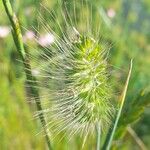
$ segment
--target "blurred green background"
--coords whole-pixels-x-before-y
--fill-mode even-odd
[[[101,21],[102,30],[101,33],[106,41],[111,44],[109,61],[117,71],[113,74],[118,77],[117,84],[117,91],[121,92],[125,79],[130,61],[133,57],[133,68],[132,75],[127,95],[127,99],[123,114],[115,137],[117,139],[114,143],[113,149],[124,149],[135,150],[141,149],[137,144],[135,138],[129,132],[125,132],[126,127],[130,124],[138,137],[143,141],[148,149],[150,149],[150,110],[148,106],[150,103],[150,93],[149,95],[150,87],[150,0],[99,0],[88,1],[93,7],[92,13],[99,17]],[[2,4],[0,0],[0,76],[0,149],[5,150],[9,149],[12,150],[25,150],[40,149],[38,150],[46,149],[45,138],[40,134],[36,136],[37,133],[40,132],[41,127],[39,122],[32,117],[35,110],[32,104],[28,102],[28,100],[25,88],[25,77],[22,65],[18,60],[20,59],[13,41],[10,30],[10,25]],[[28,0],[24,1],[18,0],[12,0],[12,5],[17,15],[22,26],[31,31],[33,26],[37,26],[38,22],[36,13],[40,7],[39,3],[46,4],[46,7],[52,8],[59,13],[61,12],[56,1],[54,0]],[[31,43],[32,33],[28,34],[23,29],[23,37]],[[64,142],[56,147],[56,149],[69,149]],[[72,12],[72,0],[68,1],[68,6]],[[49,17],[48,14],[43,17],[48,21]],[[77,145],[78,141],[71,144]],[[75,150],[80,148],[74,146]],[[80,6],[77,6],[80,12]],[[91,150],[90,147],[86,148]],[[55,27],[55,24],[51,25]]]

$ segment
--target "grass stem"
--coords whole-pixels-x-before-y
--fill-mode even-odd
[[[13,11],[11,4],[9,0],[2,0],[4,7],[11,24],[12,28],[12,32],[15,44],[22,60],[25,68],[26,68],[25,70],[27,81],[30,86],[32,95],[33,95],[36,103],[37,109],[39,111],[43,110],[42,109],[41,103],[40,100],[39,93],[36,87],[37,85],[36,80],[32,74],[29,59],[25,50],[24,47],[21,31],[20,27],[19,22],[14,12]],[[39,116],[42,126],[44,130],[47,143],[50,150],[52,149],[49,136],[47,131],[45,127],[46,125],[46,121],[42,112],[41,114],[40,112]]]
[[[96,150],[100,150],[100,143],[101,137],[100,139],[101,135],[101,130],[100,123],[97,123],[96,128],[96,142],[97,140],[96,145]]]

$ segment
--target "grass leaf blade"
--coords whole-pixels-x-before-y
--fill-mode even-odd
[[[124,88],[124,89],[119,99],[119,109],[117,113],[115,119],[114,117],[114,122],[113,127],[109,129],[104,145],[102,149],[104,150],[108,150],[110,149],[114,134],[118,124],[119,119],[121,115],[122,110],[124,103],[126,95],[129,82],[132,70],[132,59],[131,61],[129,71],[126,82]]]

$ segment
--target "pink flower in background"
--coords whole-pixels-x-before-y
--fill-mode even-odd
[[[34,39],[35,35],[36,34],[32,31],[29,31],[25,32],[25,33],[23,37],[24,42],[28,40],[30,40]]]
[[[38,43],[42,46],[47,46],[51,45],[54,41],[54,37],[53,34],[49,33],[48,33],[44,35],[41,35],[38,40]]]
[[[107,13],[108,17],[113,18],[115,17],[116,13],[114,9],[112,8],[111,8],[107,10]]]
[[[10,32],[10,27],[6,26],[0,26],[0,38],[4,38],[7,37]]]

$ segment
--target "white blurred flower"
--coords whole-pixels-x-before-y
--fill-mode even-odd
[[[54,35],[50,33],[46,33],[48,34],[41,35],[38,40],[38,43],[42,46],[47,46],[51,45],[54,41]]]
[[[28,40],[34,39],[35,35],[36,34],[32,31],[29,31],[25,32],[25,33],[23,37],[24,43],[27,39]]]
[[[10,27],[6,26],[0,26],[0,38],[4,38],[7,37],[10,32]]]
[[[108,17],[113,18],[115,17],[116,13],[114,9],[112,8],[111,8],[107,10],[107,13]]]
[[[33,8],[31,7],[27,7],[25,10],[25,15],[30,16],[33,12]]]
[[[40,74],[38,73],[40,73],[38,69],[33,69],[32,72],[33,75],[36,76]]]

